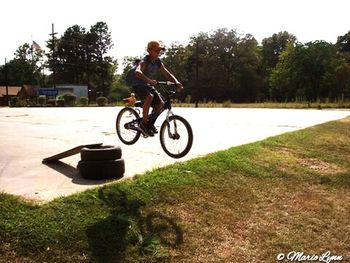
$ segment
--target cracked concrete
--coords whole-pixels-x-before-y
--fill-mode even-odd
[[[49,201],[60,196],[65,196],[107,183],[106,181],[92,181],[83,179],[77,171],[76,166],[80,158],[79,154],[63,159],[57,164],[42,164],[42,159],[67,150],[82,144],[102,143],[106,145],[121,145],[126,166],[125,179],[155,168],[201,156],[209,153],[260,140],[279,134],[300,129],[333,120],[343,118],[350,115],[350,111],[342,110],[307,110],[261,109],[185,108],[173,108],[174,113],[185,117],[191,124],[194,135],[193,147],[187,156],[179,160],[172,159],[162,151],[158,136],[146,139],[142,138],[135,144],[130,146],[124,145],[119,141],[115,131],[115,119],[121,107],[111,107],[17,108],[0,108],[0,191],[40,201]],[[165,116],[161,115],[155,126],[160,126]]]

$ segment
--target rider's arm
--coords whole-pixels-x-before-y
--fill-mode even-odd
[[[135,77],[140,79],[144,81],[147,84],[154,85],[158,82],[155,80],[151,79],[144,74],[143,71],[145,70],[146,64],[143,60],[142,62],[140,62],[135,70]]]
[[[170,71],[165,67],[163,63],[162,62],[160,70],[162,74],[168,81],[172,81],[173,82],[181,89],[183,89],[183,86],[182,85]]]

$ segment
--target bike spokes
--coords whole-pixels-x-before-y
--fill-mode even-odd
[[[161,128],[160,138],[162,147],[165,152],[170,156],[174,158],[180,158],[184,156],[188,153],[191,148],[193,139],[193,135],[192,130],[188,122],[183,118],[179,116],[171,116],[168,121],[164,122]]]
[[[118,136],[123,143],[128,144],[133,144],[139,139],[140,135],[140,133],[137,128],[139,123],[140,118],[138,114],[134,109],[130,108],[123,108],[118,115],[116,123],[116,127]]]

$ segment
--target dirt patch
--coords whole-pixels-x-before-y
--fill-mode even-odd
[[[299,158],[299,162],[302,166],[307,167],[318,172],[330,174],[335,174],[343,171],[343,169],[338,166],[334,164],[328,163],[324,161],[315,158],[311,158],[303,157],[304,158]]]
[[[344,170],[344,169],[335,164],[329,163],[316,158],[309,158],[304,156],[300,156],[300,154],[299,154],[292,149],[284,147],[282,147],[278,149],[278,153],[285,155],[283,156],[287,156],[290,158],[295,158],[298,164],[302,166],[321,173],[330,174],[334,174],[345,171]],[[290,169],[291,167],[287,165],[287,168]],[[282,164],[279,168],[283,167]]]
[[[278,153],[283,154],[291,155],[295,156],[296,154],[294,150],[286,147],[278,147],[277,150]]]
[[[348,117],[344,118],[337,121],[345,123],[350,123],[350,117]]]

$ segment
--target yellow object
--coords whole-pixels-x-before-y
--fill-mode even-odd
[[[131,97],[125,98],[122,100],[125,101],[130,105],[134,105],[136,101],[136,98],[134,93],[131,93],[130,96]]]

